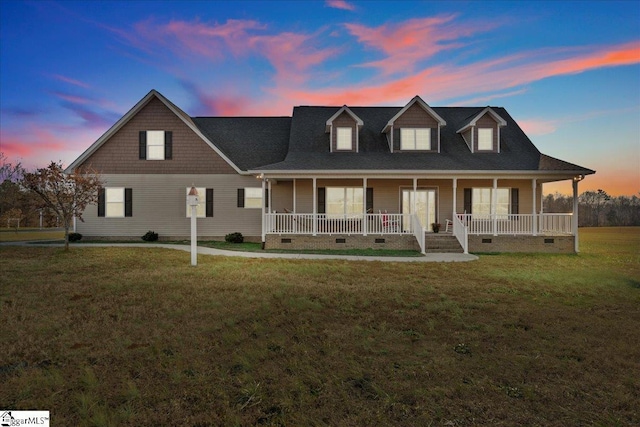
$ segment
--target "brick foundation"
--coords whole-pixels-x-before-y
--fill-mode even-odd
[[[307,235],[266,235],[265,249],[290,249],[294,250],[309,249],[383,249],[410,250],[421,251],[418,243],[413,235],[370,235],[366,236],[358,235],[319,235],[315,236]]]
[[[469,235],[469,252],[508,252],[512,253],[516,252],[531,253],[574,253],[574,236],[529,236],[525,235],[519,236],[511,236],[501,235],[497,236],[489,235]]]

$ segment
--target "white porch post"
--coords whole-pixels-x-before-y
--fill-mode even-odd
[[[495,177],[493,180],[493,187],[491,197],[491,206],[490,211],[492,219],[493,235],[497,237],[497,181],[498,181]]]
[[[453,184],[452,188],[453,192],[453,196],[452,211],[453,211],[452,215],[452,220],[455,220],[455,216],[457,215],[457,178],[453,178]]]
[[[312,232],[313,236],[317,236],[317,181],[315,177],[312,179],[313,183],[313,211]]]
[[[271,180],[269,180],[267,181],[268,185],[268,191],[267,206],[268,204],[267,211],[269,213],[271,213],[272,209],[272,184]]]
[[[293,203],[292,207],[294,215],[296,212],[296,178],[294,178],[293,181]]]
[[[573,186],[573,205],[572,226],[572,230],[574,237],[574,252],[579,253],[578,227],[578,183],[580,180],[580,176],[573,179],[572,188]]]
[[[365,176],[363,179],[363,218],[362,227],[363,235],[367,237],[367,179]]]
[[[263,246],[266,240],[266,229],[265,225],[266,219],[265,204],[266,196],[265,192],[266,188],[266,183],[264,175],[260,178],[262,178],[262,204],[261,208],[262,214],[262,232],[261,239],[263,244]]]
[[[537,211],[536,207],[537,185],[537,179],[533,178],[535,179],[532,179],[532,194],[533,192],[532,201],[532,231],[533,237],[537,235],[538,228],[536,212]]]

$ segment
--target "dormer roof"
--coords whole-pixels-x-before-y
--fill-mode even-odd
[[[365,124],[347,105],[343,105],[339,110],[326,121],[325,132],[329,133],[333,121],[337,118],[344,112],[348,113],[356,122],[359,129]]]
[[[456,133],[461,133],[465,131],[469,128],[475,126],[478,120],[486,114],[490,114],[494,120],[498,123],[498,126],[502,127],[506,126],[507,122],[489,106],[487,106],[478,113],[472,115],[462,123],[462,127]]]
[[[390,119],[382,131],[382,133],[388,132],[391,127],[396,120],[406,111],[413,105],[417,103],[418,105],[430,115],[438,122],[440,126],[446,126],[446,121],[439,115],[424,101],[417,95],[396,114]]]

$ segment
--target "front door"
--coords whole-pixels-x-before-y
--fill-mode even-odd
[[[427,231],[431,231],[431,224],[436,222],[436,189],[418,189],[415,193],[415,211],[422,225]],[[402,213],[409,214],[413,212],[413,203],[414,189],[402,189]],[[410,226],[410,220],[403,221],[403,227],[405,231],[408,231]]]

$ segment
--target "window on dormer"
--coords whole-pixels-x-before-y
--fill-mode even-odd
[[[431,150],[431,128],[400,128],[400,150]]]
[[[478,151],[493,151],[493,128],[478,128]]]
[[[337,127],[337,137],[336,150],[353,150],[352,139],[352,127]]]

